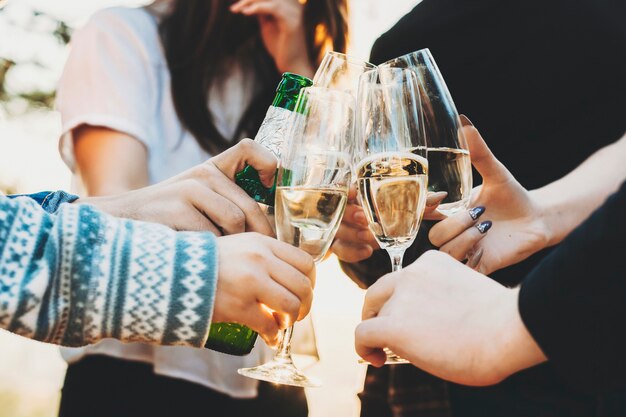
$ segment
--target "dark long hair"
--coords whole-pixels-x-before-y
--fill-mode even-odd
[[[243,133],[252,134],[257,131],[272,100],[280,76],[272,58],[263,45],[257,18],[231,13],[229,8],[233,0],[175,0],[159,25],[166,58],[171,75],[171,86],[174,105],[182,125],[195,137],[202,148],[211,153],[216,153],[225,149],[232,143],[231,139],[238,140]],[[236,60],[255,71],[255,93],[251,102],[240,120],[233,138],[224,138],[216,127],[208,105],[212,85],[228,76],[228,65]],[[328,48],[345,53],[347,42],[347,0],[308,0],[304,12],[304,21],[308,56],[312,64],[317,65]]]

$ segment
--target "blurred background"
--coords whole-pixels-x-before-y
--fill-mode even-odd
[[[140,6],[150,2],[134,0],[11,0],[0,11],[0,190],[6,193],[18,193],[71,188],[71,174],[59,157],[57,145],[61,128],[60,117],[54,110],[54,90],[67,56],[72,30],[84,23],[93,12],[100,8],[117,5]],[[342,274],[335,259],[331,258],[319,267],[313,315],[321,360],[306,371],[324,380],[324,387],[307,391],[311,417],[348,417],[358,415],[358,401],[356,394],[362,389],[365,367],[358,364],[353,347],[353,330],[359,319],[363,292]],[[0,330],[0,417],[55,417],[66,365],[55,347],[19,338]],[[350,54],[366,60],[374,40],[417,4],[419,0],[352,0],[350,6],[351,33]]]

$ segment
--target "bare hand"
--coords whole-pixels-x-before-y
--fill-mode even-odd
[[[261,34],[265,46],[274,60],[279,72],[293,72],[309,77],[313,76],[313,66],[308,56],[304,28],[304,4],[297,0],[239,0],[230,7],[232,13],[240,13],[247,16],[258,16],[261,29]]]
[[[541,209],[532,196],[493,155],[475,127],[467,125],[463,129],[469,145],[473,165],[483,178],[483,184],[473,189],[470,201],[473,208],[468,211],[460,212],[438,223],[430,230],[429,237],[431,242],[441,250],[460,260],[468,259],[468,265],[480,272],[486,274],[519,262],[546,246],[548,241],[547,228],[543,221]],[[481,211],[485,213],[480,219]]]
[[[217,238],[219,275],[214,307],[213,322],[234,322],[246,325],[259,333],[270,346],[277,344],[279,330],[283,329],[306,316],[310,310],[315,282],[315,269],[313,259],[305,252],[290,245],[256,233],[246,233]]]
[[[461,264],[449,256],[437,251],[429,251],[410,266],[397,273],[387,275],[378,280],[367,292],[362,315],[364,321],[356,328],[356,350],[359,355],[376,366],[382,366],[385,360],[384,347],[388,347],[395,353],[427,372],[447,380],[468,385],[488,385],[497,383],[513,373],[547,360],[523,324],[517,308],[518,290],[511,290]]]
[[[168,180],[155,185],[115,196],[80,199],[78,203],[93,204],[104,211],[116,216],[164,224],[176,230],[201,231],[210,231],[218,236],[252,231],[271,236],[275,235],[267,218],[254,200],[247,195],[234,181],[235,174],[240,171],[248,164],[254,167],[259,172],[262,182],[267,186],[272,185],[277,165],[276,158],[265,148],[249,139],[245,139],[236,145],[204,163]]]

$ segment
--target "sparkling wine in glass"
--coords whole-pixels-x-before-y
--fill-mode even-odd
[[[311,255],[316,263],[322,260],[331,244],[340,224],[346,205],[351,176],[350,154],[346,151],[348,142],[353,136],[354,98],[347,93],[320,87],[309,87],[303,89],[297,104],[288,149],[281,157],[277,180],[275,211],[277,234],[278,239],[302,249]],[[284,332],[277,352],[273,360],[258,367],[239,369],[239,373],[245,376],[275,383],[304,387],[317,387],[320,382],[302,373],[294,364],[291,356],[290,345],[293,329],[293,325]]]
[[[472,174],[470,156],[466,140],[462,132],[458,113],[444,80],[429,50],[423,49],[386,62],[379,68],[406,68],[415,72],[420,86],[421,100],[428,151],[429,173],[429,191],[434,192],[444,191],[449,193],[439,206],[438,210],[445,215],[450,215],[467,208],[472,187]]]
[[[395,68],[385,68],[364,73],[361,77],[357,102],[356,130],[358,163],[356,171],[359,196],[371,230],[382,249],[387,251],[391,259],[393,272],[401,270],[404,252],[416,238],[423,215],[427,196],[429,166],[426,156],[426,143],[421,119],[419,89],[416,75],[411,70]],[[388,350],[386,364],[407,362]]]

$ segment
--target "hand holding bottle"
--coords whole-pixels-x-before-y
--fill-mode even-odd
[[[81,199],[76,202],[91,204],[115,216],[164,224],[176,230],[201,231],[210,231],[218,236],[251,231],[273,236],[273,228],[260,208],[234,181],[235,174],[249,164],[256,169],[263,184],[270,187],[273,182],[277,166],[277,160],[266,148],[248,139],[244,139],[236,145],[211,159],[172,178],[149,187],[110,197],[98,197]]]
[[[304,28],[304,9],[306,1],[296,0],[240,0],[231,5],[231,12],[240,13],[247,16],[258,16],[263,41],[268,51],[273,57],[279,72],[292,72],[312,77],[313,73],[313,65],[308,56]]]
[[[270,346],[277,345],[279,331],[291,325],[306,316],[310,310],[315,282],[315,270],[313,259],[305,252],[290,245],[256,233],[246,233],[233,236],[219,237],[217,241],[219,252],[219,276],[213,314],[213,322],[241,323],[258,332]]]

